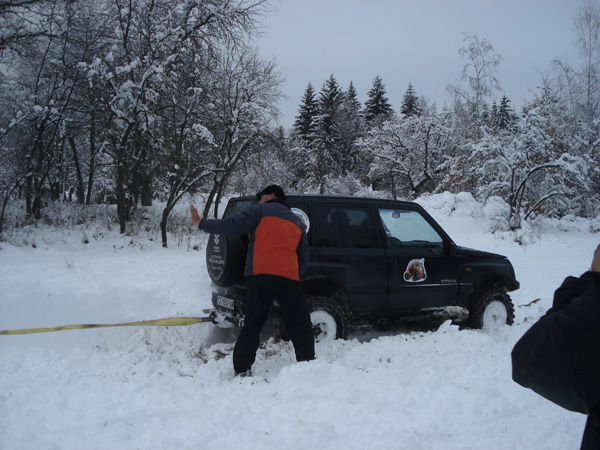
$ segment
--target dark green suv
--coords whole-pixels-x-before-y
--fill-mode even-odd
[[[309,244],[309,265],[301,280],[310,310],[317,340],[345,338],[353,321],[432,313],[450,309],[459,309],[468,313],[467,325],[474,328],[485,328],[514,323],[514,307],[507,293],[519,288],[512,265],[505,256],[459,247],[421,206],[415,203],[377,199],[310,195],[288,195],[287,203],[306,225]],[[246,236],[235,238],[210,235],[206,252],[208,273],[216,286],[212,296],[213,309],[211,315],[217,324],[223,327],[244,324],[244,287],[243,271],[248,240]],[[256,197],[238,197],[229,201],[223,217],[235,215],[256,202]]]

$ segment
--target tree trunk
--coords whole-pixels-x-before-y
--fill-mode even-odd
[[[169,247],[168,246],[167,241],[167,228],[168,218],[173,207],[168,204],[167,205],[163,210],[162,218],[160,224],[162,242],[162,246],[165,248]]]
[[[214,218],[217,219],[219,214],[219,206],[223,195],[224,189],[224,184],[223,181],[220,185],[216,195],[214,213]]]
[[[77,200],[79,204],[84,204],[85,200],[85,194],[84,189],[83,178],[80,166],[79,159],[77,154],[75,140],[71,135],[68,139],[73,155],[76,174],[77,180]]]
[[[208,211],[209,213],[214,198],[216,194],[218,189],[218,185],[215,179],[215,185],[214,183],[213,187],[210,192],[208,197],[204,208],[202,217],[206,218],[207,216],[208,218]]]
[[[32,189],[33,177],[30,170],[28,170],[28,174],[26,175],[25,188],[25,196],[26,214],[30,217],[32,214],[32,200],[33,196],[32,193]]]
[[[11,196],[16,190],[20,187],[21,179],[19,179],[14,182],[12,186],[7,192],[5,190],[5,195],[3,200],[2,207],[0,214],[0,234],[2,233],[3,229],[3,224],[5,211]]]
[[[140,199],[142,207],[148,207],[152,206],[152,202],[153,194],[151,183],[151,176],[145,173],[142,177],[140,188]]]
[[[96,145],[96,113],[94,108],[91,113],[90,120],[89,152],[89,168],[87,184],[87,193],[86,197],[85,204],[89,206],[91,202],[92,193],[93,187],[93,182],[95,174]]]
[[[95,157],[91,156],[90,160],[90,164],[87,185],[87,191],[85,203],[88,207],[90,205],[91,201],[93,187],[93,183],[95,172]]]
[[[36,194],[33,200],[32,209],[31,211],[33,216],[37,221],[41,218],[42,200],[40,195]]]
[[[123,164],[119,162],[117,169],[116,191],[117,201],[117,211],[118,219],[120,227],[120,233],[123,234],[126,232],[126,223],[128,219],[129,214],[126,195],[125,187],[124,183],[125,177]]]

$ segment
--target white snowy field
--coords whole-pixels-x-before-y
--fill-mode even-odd
[[[515,342],[551,304],[553,292],[567,275],[578,275],[589,268],[593,251],[600,241],[598,222],[579,220],[546,221],[522,233],[520,246],[508,233],[492,232],[499,204],[480,205],[467,195],[443,195],[422,198],[419,202],[440,222],[457,244],[508,255],[514,266],[522,288],[511,295],[516,306],[516,325],[493,332],[460,329],[448,321],[429,331],[410,331],[410,327],[353,328],[349,340],[317,345],[317,361],[295,364],[291,344],[269,340],[259,351],[252,378],[233,378],[231,356],[235,334],[206,323],[179,327],[124,327],[0,337],[0,449],[486,449],[578,449],[586,418],[555,406],[511,381],[510,353]],[[111,232],[82,244],[84,230],[63,231],[39,229],[28,234],[26,247],[0,243],[0,330],[86,323],[115,323],[181,316],[204,316],[203,309],[210,307],[211,284],[205,270],[204,245],[198,252],[185,245],[163,249],[157,240],[132,239]]]

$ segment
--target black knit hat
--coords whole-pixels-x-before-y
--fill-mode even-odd
[[[275,196],[281,200],[286,201],[286,196],[283,190],[280,186],[276,185],[270,185],[265,188],[261,191],[256,194],[257,198],[260,200],[262,196],[262,195],[275,194]]]

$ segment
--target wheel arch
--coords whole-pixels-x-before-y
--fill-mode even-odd
[[[351,318],[352,314],[350,306],[349,297],[347,292],[343,285],[339,281],[326,277],[311,277],[301,281],[304,293],[307,298],[309,297],[320,296],[326,297],[336,302],[342,307],[348,318]]]
[[[519,288],[518,283],[506,273],[500,272],[491,272],[483,274],[477,279],[473,285],[473,289],[472,294],[483,291],[496,290],[504,293],[511,292]]]

